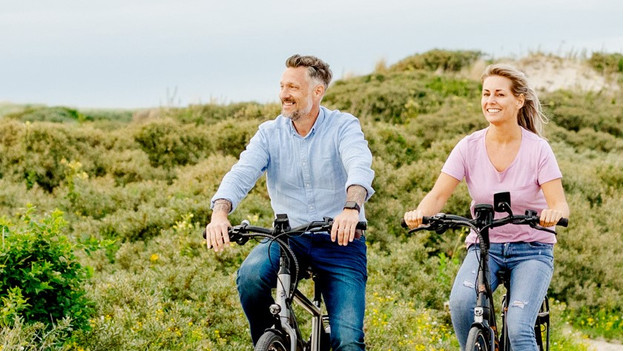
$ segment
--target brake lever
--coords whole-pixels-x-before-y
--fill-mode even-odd
[[[430,230],[431,230],[430,227],[432,226],[421,226],[409,230],[408,233],[410,234],[421,231]]]
[[[438,234],[442,234],[447,231],[450,227],[446,225],[440,225],[434,226],[430,225],[424,226],[420,226],[416,228],[409,230],[408,233],[414,233],[420,231],[434,231]]]
[[[530,224],[529,226],[532,228],[542,231],[548,232],[553,234],[555,235],[557,234],[556,231],[550,229],[545,227],[543,227],[538,224]]]
[[[249,237],[247,236],[242,235],[241,231],[245,231],[243,230],[251,223],[247,220],[243,220],[240,224],[233,227],[228,230],[228,233],[231,241],[235,241],[236,243],[240,245],[244,245],[249,239]]]

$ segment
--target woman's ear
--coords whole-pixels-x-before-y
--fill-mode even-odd
[[[517,98],[517,105],[518,109],[520,109],[524,106],[525,100],[525,96],[524,94],[520,94]]]

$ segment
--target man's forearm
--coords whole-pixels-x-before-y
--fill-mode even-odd
[[[346,201],[354,201],[358,203],[361,207],[364,203],[366,199],[367,194],[367,190],[363,187],[359,185],[352,185],[347,188],[347,192]]]

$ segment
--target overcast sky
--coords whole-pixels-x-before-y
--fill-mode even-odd
[[[452,50],[479,50],[493,57],[521,57],[536,51],[561,55],[601,52],[622,52],[623,0],[427,0],[318,0],[302,2],[279,0],[136,0],[19,0],[0,0],[0,101],[100,108],[134,108],[172,105],[183,106],[193,103],[255,101],[262,103],[277,101],[279,82],[286,58],[295,53],[316,55],[328,62],[336,78],[349,74],[369,74],[380,60],[392,64],[408,56],[437,48]]]

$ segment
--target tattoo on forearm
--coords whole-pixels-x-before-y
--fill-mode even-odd
[[[361,206],[364,202],[366,198],[367,194],[367,190],[363,187],[359,185],[352,185],[348,187],[347,192],[347,201],[355,201]]]
[[[222,212],[228,213],[231,211],[232,205],[230,201],[225,199],[218,199],[214,202],[213,211],[213,212],[220,211],[224,211]]]

